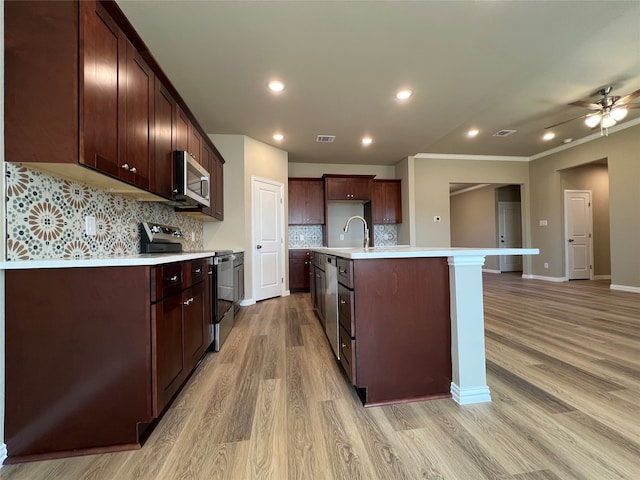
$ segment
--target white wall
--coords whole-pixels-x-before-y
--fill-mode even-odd
[[[284,187],[284,203],[283,234],[286,235],[286,219],[288,164],[288,153],[243,135],[226,135],[210,134],[210,138],[225,160],[224,171],[224,222],[206,223],[204,227],[204,248],[212,250],[219,249],[231,249],[245,252],[245,300],[253,302],[253,261],[252,220],[251,177],[254,176],[282,183]],[[285,266],[284,276],[288,278],[287,267]]]

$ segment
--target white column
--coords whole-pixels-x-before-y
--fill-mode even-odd
[[[450,295],[452,374],[451,393],[454,400],[460,404],[478,403],[491,401],[489,389],[486,383],[486,370],[484,332],[482,269],[485,260],[485,256],[456,256],[448,258],[450,281]]]

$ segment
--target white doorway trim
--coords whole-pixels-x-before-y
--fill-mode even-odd
[[[498,201],[498,236],[497,240],[499,248],[522,248],[522,221],[521,202],[514,202]],[[505,272],[522,271],[523,267],[522,260],[522,256],[510,255],[499,255],[499,266],[500,272]]]
[[[577,279],[593,279],[593,229],[592,206],[592,190],[563,190],[564,202],[564,240],[565,276],[568,280]],[[585,269],[582,273],[576,271],[574,258],[576,249],[575,247],[577,241],[579,245],[584,245],[587,250],[586,254]],[[575,210],[571,207],[570,203],[577,199],[582,200],[583,208],[577,216]],[[573,231],[577,228],[581,231]]]
[[[259,211],[256,207],[256,189],[261,184],[268,186],[273,187],[277,193],[276,222],[276,241],[278,245],[274,246],[274,250],[277,254],[275,264],[277,280],[280,285],[275,296],[282,296],[286,295],[284,278],[285,270],[285,259],[284,240],[285,236],[284,227],[284,185],[280,182],[251,175],[251,254],[252,264],[251,268],[252,272],[252,298],[254,302],[272,297],[259,295],[261,272],[258,260],[258,251],[257,246],[259,242],[257,237],[258,233],[257,223]]]

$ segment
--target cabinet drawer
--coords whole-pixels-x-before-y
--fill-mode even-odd
[[[356,376],[355,353],[355,340],[351,339],[346,331],[340,326],[339,331],[340,361],[340,362],[345,372],[353,385],[356,385],[357,380]]]
[[[157,301],[169,295],[180,291],[183,283],[183,272],[181,263],[172,263],[152,268],[152,301]]]
[[[205,259],[197,259],[189,262],[184,262],[184,267],[187,271],[188,275],[185,276],[185,282],[184,286],[186,287],[203,281],[206,273],[205,263]]]
[[[355,331],[354,292],[339,284],[338,287],[338,313],[339,321],[342,326],[351,337],[355,337]]]
[[[341,258],[337,258],[338,279],[339,283],[351,289],[355,288],[353,285],[354,284],[353,279],[354,276],[353,271],[353,261],[347,259]]]

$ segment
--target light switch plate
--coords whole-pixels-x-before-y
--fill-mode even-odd
[[[95,236],[97,233],[96,220],[94,216],[89,215],[85,217],[85,231],[86,235],[91,236]]]

